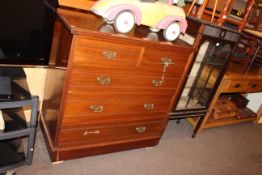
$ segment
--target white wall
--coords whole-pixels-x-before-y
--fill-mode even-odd
[[[46,69],[41,67],[38,67],[34,68],[24,68],[25,74],[26,72],[28,86],[31,93],[33,95],[39,96],[39,110],[41,110],[41,107],[43,98],[45,82],[46,73]],[[25,115],[28,120],[31,114],[31,110],[25,110]]]
[[[249,100],[248,107],[255,112],[257,111],[262,103],[262,93],[251,93],[247,95],[247,97]],[[262,117],[260,116],[259,116],[260,118],[258,122],[258,123],[262,123]]]

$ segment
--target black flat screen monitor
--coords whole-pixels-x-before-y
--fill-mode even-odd
[[[51,45],[54,23],[56,16],[55,10],[57,4],[57,0],[1,0],[0,5],[0,64],[33,65],[47,65],[49,60]]]

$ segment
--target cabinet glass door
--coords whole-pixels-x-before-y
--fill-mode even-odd
[[[176,105],[175,111],[187,110],[192,110],[207,109],[210,101],[211,100],[216,89],[216,86],[218,82],[219,78],[223,73],[225,65],[226,65],[232,49],[232,46],[229,44],[213,40],[208,38],[204,40],[204,41],[200,48],[194,64],[186,84],[183,92],[177,106]]]

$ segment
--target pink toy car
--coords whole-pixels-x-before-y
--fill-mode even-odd
[[[175,40],[181,32],[184,33],[187,27],[187,23],[185,18],[185,14],[182,8],[172,5],[176,0],[166,0],[166,2],[159,1],[153,0],[101,0],[94,4],[91,10],[96,14],[103,17],[107,22],[114,23],[115,28],[118,32],[122,33],[126,33],[132,30],[135,24],[140,25],[144,25],[149,26],[152,31],[156,32],[163,28],[164,31],[164,36],[166,40],[171,41]]]

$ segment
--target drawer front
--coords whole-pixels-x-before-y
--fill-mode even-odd
[[[179,49],[175,48],[174,48],[171,53],[170,50],[164,50],[156,49],[146,48],[143,58],[140,65],[141,69],[141,70],[145,70],[151,72],[163,73],[164,72],[166,77],[180,77],[184,71],[185,67],[187,63],[190,52],[185,52]]]
[[[139,139],[151,137],[160,137],[162,131],[164,126],[162,122],[151,122],[149,123],[141,123],[126,125],[117,125],[105,127],[92,127],[77,129],[67,129],[61,130],[59,140],[59,146],[66,147],[67,144],[70,144],[71,147],[73,142],[77,146],[81,145],[92,144],[103,144],[122,141],[126,140],[135,139]]]
[[[234,42],[238,42],[241,35],[237,33],[215,27],[211,26],[205,26],[205,28],[203,32],[203,34],[209,36],[222,39]]]
[[[255,81],[253,81],[251,80],[247,82],[246,88],[246,92],[258,92],[262,91],[262,81],[253,80]]]
[[[143,52],[143,48],[138,46],[134,46],[120,43],[116,43],[103,41],[94,40],[90,40],[83,38],[79,37],[76,41],[76,45],[73,56],[73,64],[78,66],[91,67],[115,68],[126,68],[130,67],[133,68],[137,65],[141,56]]]
[[[61,128],[66,129],[74,127],[93,126],[115,125],[120,123],[143,122],[163,121],[167,120],[167,114],[162,112],[155,112],[157,113],[143,114],[139,113],[127,114],[123,114],[103,115],[104,114],[97,115],[88,114],[90,115],[84,115],[76,116],[78,115],[73,116],[69,116],[65,115],[63,118]]]
[[[236,80],[230,80],[226,86],[225,88],[225,92],[245,92],[246,90],[246,81]]]
[[[126,93],[122,92],[116,93],[109,93],[97,92],[95,93],[71,92],[67,94],[67,98],[65,104],[64,111],[64,115],[73,115],[71,116],[80,115],[87,115],[91,114],[95,115],[108,114],[114,114],[137,113],[142,113],[163,112],[167,112],[173,95],[172,93],[163,93],[159,94],[145,93],[130,93],[132,92]]]
[[[111,74],[107,72],[92,73],[86,74],[83,72],[81,72],[73,70],[71,76],[71,78],[69,84],[69,90],[72,91],[84,91],[95,87],[100,89],[101,90],[106,90],[108,91],[114,89],[120,90],[119,87],[123,90],[132,89],[158,89],[162,88],[167,89],[172,89],[174,90],[177,86],[179,82],[179,78],[169,78],[165,77],[163,80],[160,74],[160,76],[129,76],[125,74]]]

